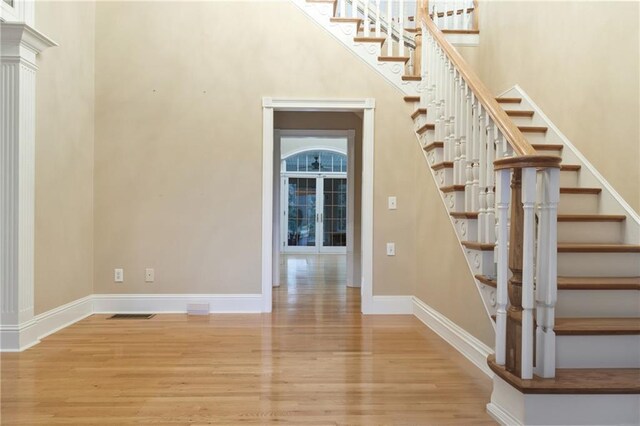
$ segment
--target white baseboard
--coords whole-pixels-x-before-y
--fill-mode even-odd
[[[488,414],[496,420],[499,424],[513,426],[522,424],[518,419],[514,417],[508,412],[504,410],[498,405],[494,403],[488,403],[486,406],[486,410]]]
[[[3,326],[0,330],[0,351],[5,352],[21,352],[39,343],[41,339],[62,329],[92,314],[92,296],[89,295],[38,315],[26,323],[16,326]]]
[[[202,304],[209,304],[211,313],[262,313],[262,294],[231,294],[227,295],[213,294],[94,294],[93,299],[93,313],[187,313],[187,304],[195,303]]]
[[[373,296],[369,304],[363,301],[362,308],[363,314],[385,315],[409,315],[413,314],[412,301],[412,296]]]
[[[487,365],[487,357],[494,352],[493,350],[443,315],[414,296],[412,299],[413,307],[413,314],[437,334],[446,341],[468,359],[488,376],[493,378],[493,373]]]

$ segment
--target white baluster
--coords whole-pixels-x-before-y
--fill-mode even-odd
[[[484,113],[482,106],[478,100],[476,100],[474,110],[475,114],[473,122],[474,127],[473,132],[473,145],[472,174],[473,178],[472,189],[472,211],[479,211],[480,209],[479,199],[480,189],[480,161],[479,157],[481,141],[481,131]],[[475,241],[481,241],[479,238]]]
[[[387,56],[393,56],[393,41],[392,37],[393,33],[393,10],[392,6],[393,4],[392,0],[388,0],[387,3],[387,41],[386,39],[387,47]]]
[[[486,151],[489,138],[487,133],[489,126],[489,114],[487,113],[480,124],[480,135],[478,147],[479,151],[479,193],[478,228],[478,242],[487,243],[486,234],[486,190],[487,162]]]
[[[557,206],[559,199],[559,168],[544,169],[540,174],[541,202],[539,209],[538,243],[536,281],[537,328],[536,333],[536,375],[547,378],[555,377],[555,335],[554,331],[555,317],[555,305],[557,301]]]
[[[473,211],[472,193],[473,179],[472,165],[473,163],[473,146],[474,142],[473,137],[473,126],[474,108],[475,96],[468,86],[467,94],[466,117],[466,153],[465,176],[465,211],[469,212]]]
[[[535,235],[535,212],[536,190],[536,168],[524,168],[522,171],[522,194],[523,216],[523,257],[522,262],[523,266],[522,275],[522,317],[521,368],[521,379],[531,379],[533,376],[533,328],[534,324],[533,319],[534,297],[534,257]]]
[[[498,225],[497,245],[496,250],[497,267],[496,314],[496,340],[495,349],[496,363],[504,366],[506,357],[506,320],[507,316],[506,312],[508,301],[508,244],[509,232],[508,227],[509,207],[509,203],[511,195],[510,186],[511,169],[502,169],[498,171],[497,190],[497,203]]]
[[[430,84],[429,79],[430,81],[429,74],[427,67],[428,61],[431,62],[432,60],[429,54],[429,41],[427,36],[427,32],[425,21],[420,21],[422,38],[421,55],[421,64],[420,68],[422,81],[426,90],[421,93],[420,107],[424,108],[429,105],[428,92]]]
[[[346,17],[347,15],[346,8],[347,0],[340,0],[340,4],[339,15],[341,17]]]
[[[405,52],[404,35],[404,0],[399,0],[398,9],[399,9],[398,16],[398,26],[397,31],[398,29],[399,56],[404,56]]]
[[[485,219],[486,225],[486,240],[489,244],[495,242],[495,195],[494,191],[495,179],[493,164],[495,160],[495,148],[499,139],[498,130],[493,120],[491,120],[489,133],[487,141],[487,177],[486,208],[486,215]]]
[[[453,98],[452,127],[452,135],[451,137],[454,144],[454,184],[459,185],[464,183],[461,172],[462,168],[461,162],[462,150],[459,127],[461,119],[460,112],[461,100],[460,83],[461,77],[454,67],[453,72]],[[457,206],[458,210],[461,206]]]
[[[357,18],[358,16],[357,0],[351,0],[351,17],[353,18]]]
[[[370,25],[371,25],[369,17],[369,0],[364,0],[364,11],[363,9],[364,14],[363,19],[364,31],[364,35],[365,37],[369,37],[370,33]]]
[[[376,13],[375,18],[376,16],[375,27],[375,33],[376,37],[380,37],[381,35],[381,19],[380,15],[381,13],[380,6],[381,0],[376,0]]]
[[[437,8],[437,7],[434,3],[432,14],[432,19],[435,25],[439,28],[440,28],[438,15]]]

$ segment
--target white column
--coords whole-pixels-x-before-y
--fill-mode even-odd
[[[533,375],[533,330],[534,324],[533,320],[534,298],[534,258],[535,236],[535,217],[536,187],[536,168],[522,168],[522,175],[523,234],[522,261],[523,266],[522,275],[522,311],[521,374],[522,379],[531,379]]]
[[[21,23],[2,23],[1,28],[1,70],[0,93],[1,120],[0,171],[0,210],[2,214],[0,222],[0,272],[1,286],[0,349],[17,352],[38,343],[38,336],[34,326],[34,181],[35,155],[35,125],[36,55],[47,47],[54,46],[54,42],[25,24]]]

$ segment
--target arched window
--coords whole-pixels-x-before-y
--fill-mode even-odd
[[[347,173],[347,155],[338,152],[326,150],[311,150],[288,156],[284,161],[284,171],[289,172],[328,172]]]

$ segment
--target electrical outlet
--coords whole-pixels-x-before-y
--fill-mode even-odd
[[[395,196],[389,196],[388,199],[388,208],[389,210],[393,210],[397,209],[397,200]]]
[[[115,269],[114,270],[114,281],[120,283],[124,281],[124,270],[121,268],[117,268]]]
[[[395,256],[395,243],[391,242],[387,243],[386,252],[387,250],[387,256]]]
[[[145,271],[145,282],[151,283],[149,282],[154,282],[154,269],[152,268],[146,268]]]

